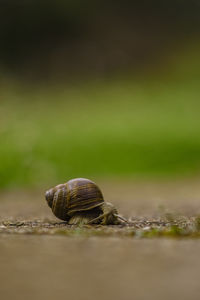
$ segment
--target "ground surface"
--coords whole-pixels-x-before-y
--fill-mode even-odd
[[[199,255],[200,251],[200,230],[199,226],[200,200],[199,179],[169,182],[129,182],[121,184],[115,182],[105,183],[100,183],[106,199],[117,206],[121,214],[130,219],[131,226],[83,227],[84,228],[70,227],[54,218],[43,197],[44,191],[22,191],[2,192],[0,196],[0,264],[1,268],[0,279],[0,289],[1,299],[52,299],[67,298],[81,300],[102,299],[199,299],[200,289],[199,283],[200,269]]]

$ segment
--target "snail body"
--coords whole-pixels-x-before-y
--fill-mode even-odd
[[[119,224],[120,222],[117,216],[117,211],[115,207],[111,204],[104,201],[103,195],[101,191],[97,185],[92,181],[88,179],[80,178],[69,180],[69,181],[63,184],[60,184],[48,190],[45,195],[46,200],[49,206],[56,217],[67,222],[72,225],[73,224],[77,225],[82,224],[101,224],[105,225],[112,224]]]

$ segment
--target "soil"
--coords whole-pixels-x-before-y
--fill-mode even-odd
[[[54,217],[45,202],[43,190],[16,190],[0,192],[0,264],[1,268],[0,279],[0,291],[1,299],[75,299],[79,300],[102,299],[114,299],[118,300],[141,299],[183,299],[199,299],[200,291],[199,279],[200,273],[200,224],[199,220],[200,210],[200,198],[199,179],[170,181],[148,182],[103,182],[99,184],[104,192],[105,199],[115,205],[121,214],[129,220],[130,225],[112,226],[86,226],[80,227],[70,226]]]

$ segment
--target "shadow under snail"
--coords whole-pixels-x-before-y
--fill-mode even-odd
[[[69,181],[63,184],[60,184],[48,190],[45,195],[46,200],[49,206],[56,217],[67,222],[68,224],[73,225],[95,224],[110,225],[116,225],[121,224],[127,221],[123,217],[118,214],[117,210],[111,203],[105,202],[101,191],[95,183],[88,179],[80,178],[69,180]]]

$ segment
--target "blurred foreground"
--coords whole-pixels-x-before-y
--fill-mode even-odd
[[[59,236],[11,236],[1,237],[0,243],[1,283],[0,291],[3,299],[26,299],[51,299],[68,297],[74,299],[84,300],[93,299],[111,299],[122,300],[143,299],[156,300],[160,299],[167,300],[174,299],[191,300],[198,300],[200,290],[199,285],[200,265],[199,260],[200,240],[175,240],[149,239],[138,240],[111,238],[72,239]]]

